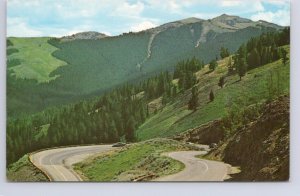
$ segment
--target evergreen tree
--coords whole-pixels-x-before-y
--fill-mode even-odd
[[[179,89],[184,89],[186,85],[185,86],[186,80],[186,74],[182,73],[178,81],[178,85]]]
[[[245,76],[247,69],[247,64],[246,60],[247,54],[247,49],[244,43],[238,50],[236,55],[234,57],[234,63],[235,69],[236,69],[239,76],[240,76],[240,81],[244,75]]]
[[[209,69],[212,71],[214,71],[218,65],[216,60],[212,60],[209,65]]]
[[[173,98],[176,97],[177,93],[177,89],[176,85],[173,85],[172,90],[172,96]]]
[[[219,86],[222,88],[224,87],[225,81],[225,77],[223,76],[221,77],[220,77],[218,85]]]
[[[230,54],[228,48],[221,47],[220,52],[220,54],[221,58],[225,58],[229,56]]]
[[[209,95],[209,99],[211,102],[214,101],[214,97],[215,98],[213,90],[211,90]]]
[[[247,67],[246,60],[243,58],[238,60],[237,69],[238,74],[239,74],[240,80],[241,82],[243,75],[244,77],[247,71]]]
[[[228,73],[229,75],[234,73],[234,67],[232,63],[232,59],[233,58],[229,57],[227,63]]]
[[[252,50],[248,56],[248,60],[249,68],[255,68],[261,65],[261,59],[259,54],[256,48]]]
[[[192,89],[192,95],[190,101],[189,99],[188,107],[190,110],[194,110],[195,111],[197,109],[198,105],[198,90],[196,86],[195,85]]]
[[[283,48],[281,50],[282,61],[285,66],[288,58],[287,55],[287,51]]]
[[[135,126],[136,124],[134,118],[131,116],[128,121],[126,125],[126,136],[125,136],[127,141],[134,141],[135,137]]]

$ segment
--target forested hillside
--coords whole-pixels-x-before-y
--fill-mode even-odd
[[[241,45],[236,53],[229,57],[221,55],[226,58],[219,61],[214,60],[208,65],[204,66],[204,61],[195,57],[178,62],[173,68],[174,72],[165,71],[135,84],[124,84],[99,97],[59,107],[53,107],[33,115],[14,119],[8,119],[7,128],[7,164],[14,162],[26,153],[43,148],[56,146],[98,143],[109,143],[119,141],[135,141],[139,139],[147,139],[157,137],[167,137],[224,116],[226,106],[232,108],[227,99],[233,97],[232,101],[240,101],[243,105],[237,105],[238,108],[264,100],[280,94],[289,92],[289,70],[288,61],[289,47],[285,46],[289,44],[289,28],[279,32],[267,33],[252,39],[245,44]],[[153,103],[159,99],[159,103],[152,107]],[[275,84],[281,81],[280,85]]]
[[[233,16],[223,15],[211,20],[201,20],[195,18],[172,22],[152,29],[136,33],[127,33],[112,37],[101,37],[101,39],[74,39],[67,41],[57,38],[8,38],[10,45],[7,52],[9,65],[7,74],[8,82],[7,94],[8,98],[8,117],[12,118],[44,110],[50,106],[57,106],[97,96],[106,92],[127,82],[131,83],[138,82],[164,71],[172,71],[177,62],[195,57],[207,64],[211,59],[220,58],[219,51],[221,47],[226,47],[230,53],[235,52],[242,43],[244,43],[252,37],[257,36],[265,32],[272,32],[282,29],[282,27],[261,21],[257,22]],[[46,61],[54,66],[46,67],[36,65],[45,65]],[[40,59],[49,59],[44,62]]]

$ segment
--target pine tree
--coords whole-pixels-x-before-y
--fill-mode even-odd
[[[237,71],[239,75],[240,79],[241,82],[243,75],[244,77],[247,71],[247,66],[246,61],[243,57],[242,59],[239,59],[239,61],[237,65]]]
[[[188,108],[191,110],[197,111],[196,110],[198,106],[198,90],[196,86],[195,85],[192,89],[192,95],[190,101],[189,99]]]
[[[209,98],[211,102],[214,101],[214,97],[215,98],[213,90],[211,90],[209,96]]]
[[[234,67],[232,63],[232,59],[233,58],[229,57],[227,62],[228,74],[233,74],[234,72]]]
[[[225,81],[225,77],[223,76],[221,77],[220,77],[218,85],[219,86],[222,88],[224,87]]]
[[[288,57],[287,56],[287,52],[283,47],[281,50],[282,61],[284,65],[286,65]]]
[[[230,54],[228,48],[221,47],[220,52],[220,54],[221,58],[225,58],[229,56]]]
[[[214,71],[218,65],[216,60],[212,60],[209,65],[209,69],[212,71]]]
[[[173,85],[172,90],[172,96],[173,98],[176,97],[177,93],[177,89],[176,85]]]
[[[261,65],[261,59],[259,54],[257,50],[258,49],[253,49],[250,53],[248,57],[248,63],[250,68],[255,68]]]
[[[180,90],[185,88],[186,83],[185,85],[186,81],[186,75],[187,74],[184,73],[180,74],[180,76],[178,82],[178,86]]]
[[[134,141],[135,137],[135,126],[136,124],[134,119],[131,115],[127,123],[126,128],[126,140],[129,141]]]

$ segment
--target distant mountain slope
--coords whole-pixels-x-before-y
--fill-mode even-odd
[[[43,38],[28,38],[24,39],[16,38],[10,38],[11,42],[15,44],[7,47],[8,57],[8,67],[9,71],[13,72],[12,74],[19,78],[34,79],[40,82],[49,82],[50,80],[54,80],[57,76],[54,75],[50,77],[49,74],[60,66],[66,65],[66,63],[55,58],[50,54],[58,49],[48,43],[49,37],[45,37]]]
[[[119,36],[107,37],[103,34],[92,32],[85,32],[76,34],[70,37],[64,37],[60,39],[53,39],[49,42],[59,49],[51,55],[67,63],[68,65],[60,67],[51,73],[48,77],[60,76],[48,83],[39,84],[34,80],[15,79],[12,69],[8,75],[8,113],[10,117],[24,113],[40,111],[46,107],[65,103],[99,94],[115,86],[120,85],[126,82],[140,80],[151,75],[164,70],[172,70],[174,65],[179,61],[190,58],[194,56],[201,59],[206,63],[219,56],[219,51],[222,46],[227,48],[232,52],[236,51],[239,46],[250,38],[259,35],[264,32],[281,30],[282,27],[262,21],[255,22],[235,16],[222,15],[211,20],[203,20],[195,18],[190,18],[165,24],[155,28],[136,33],[126,33]],[[28,39],[26,38],[15,38],[18,39]],[[18,59],[21,61],[25,59]]]

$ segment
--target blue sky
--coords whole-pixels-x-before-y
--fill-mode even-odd
[[[96,31],[111,35],[117,35],[126,32],[133,31],[135,32],[154,27],[165,23],[190,17],[196,17],[204,19],[212,18],[220,15],[224,13],[231,15],[236,15],[254,20],[264,20],[286,26],[290,24],[290,4],[289,0],[8,0],[7,5],[7,36],[27,37],[42,36],[56,36],[58,37],[84,31]]]

